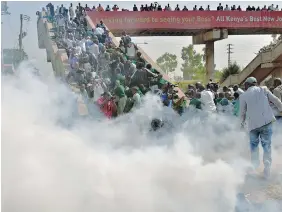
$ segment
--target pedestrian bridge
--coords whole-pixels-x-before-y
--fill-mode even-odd
[[[47,58],[47,62],[51,62],[52,66],[55,76],[61,78],[65,78],[68,73],[69,67],[69,63],[67,54],[65,50],[58,47],[56,43],[52,38],[54,35],[53,28],[53,24],[47,21],[45,11],[42,11],[42,14],[40,18],[38,18],[37,25],[38,41],[38,45],[40,49],[46,49]],[[163,75],[163,79],[170,81],[169,78],[153,60],[138,46],[138,50],[142,53],[143,58],[149,63],[151,64],[153,68],[157,70]],[[96,24],[97,23],[93,23],[90,17],[86,17],[88,26],[90,28],[95,28]],[[110,32],[110,36],[115,46],[119,47],[119,43],[113,34]],[[178,91],[178,95],[181,99],[184,95],[183,91],[178,88],[174,88]]]
[[[214,42],[228,37],[228,35],[263,34],[282,34],[282,11],[276,11],[267,12],[259,11],[186,11],[144,12],[121,11],[117,12],[93,12],[87,12],[87,23],[89,28],[95,28],[95,25],[102,20],[110,31],[110,36],[117,47],[119,44],[115,37],[121,35],[122,31],[126,30],[129,35],[134,36],[193,36],[193,44],[206,44],[206,53],[207,57],[206,61],[207,79],[211,78],[214,68]],[[272,51],[259,54],[239,75],[231,76],[223,82],[223,85],[240,84],[249,76],[253,76],[257,77],[259,82],[263,80],[271,73],[281,70],[280,66],[282,50],[281,42]],[[67,54],[64,49],[59,49],[55,42],[51,38],[55,35],[52,31],[53,25],[47,21],[43,10],[41,18],[39,18],[37,24],[39,48],[46,48],[47,57],[47,61],[51,62],[55,75],[60,77],[64,77],[69,67]],[[139,47],[138,47],[144,58],[154,68],[162,73],[165,79],[169,81],[169,78],[153,60]],[[184,96],[183,92],[179,89],[179,96]]]

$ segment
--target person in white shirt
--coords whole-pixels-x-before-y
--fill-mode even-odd
[[[58,26],[59,32],[64,32],[65,30],[65,20],[63,16],[64,15],[59,15],[57,20],[57,24]]]
[[[82,50],[80,46],[79,47],[78,42],[73,42],[74,52],[75,54],[80,55],[82,54]]]
[[[238,85],[234,85],[233,88],[234,93],[238,93],[240,95],[244,93],[244,92],[241,88],[240,89]]]
[[[214,94],[209,90],[205,90],[204,86],[203,85],[199,85],[199,91],[201,92],[201,96],[200,100],[202,104],[202,110],[208,112],[212,113],[216,112],[216,106],[214,102]]]
[[[169,4],[168,4],[166,8],[167,11],[172,11],[172,10]]]
[[[273,93],[281,102],[282,100],[282,80],[278,78],[274,79],[274,88]],[[273,108],[276,114],[275,115],[278,122],[282,122],[282,115],[281,113],[279,114],[276,107]]]
[[[229,11],[230,9],[228,5],[225,5],[227,6],[223,9],[226,11]]]
[[[69,9],[70,20],[73,20],[75,16],[75,13],[71,2]]]
[[[95,56],[96,58],[97,59],[100,52],[99,50],[98,41],[96,40],[94,40],[93,44],[88,47],[89,48],[89,52]]]
[[[129,42],[127,46],[127,50],[126,54],[128,57],[128,58],[132,59],[136,57],[136,54],[138,49],[134,43],[133,42]]]
[[[76,17],[79,18],[80,14],[79,7],[77,6],[75,10]]]
[[[274,88],[273,93],[276,97],[280,99],[281,102],[282,100],[282,79],[277,78],[275,79],[274,80]]]
[[[134,87],[131,89],[133,94],[133,98],[132,98],[134,101],[133,108],[138,108],[141,104],[141,97],[139,93],[138,92],[138,87]]]
[[[80,49],[84,52],[86,52],[86,48],[85,41],[86,43],[85,37],[84,39],[81,35],[80,40],[77,41],[77,44],[82,48]]]
[[[87,36],[86,40],[85,38],[85,45],[87,51],[89,48],[93,43],[93,41],[92,41],[90,36]]]
[[[58,5],[55,12],[55,13],[58,17],[59,14],[59,11],[60,9]]]
[[[66,44],[67,45],[67,49],[69,49],[73,48],[73,44],[74,40],[71,36],[70,34],[68,37],[64,39],[64,41]]]
[[[260,164],[259,160],[259,156],[258,145],[260,140],[264,151],[263,159],[264,167],[264,175],[267,180],[270,175],[270,169],[272,160],[271,153],[272,124],[275,120],[273,112],[270,106],[269,102],[271,102],[277,107],[280,112],[282,111],[282,104],[280,100],[276,97],[265,87],[261,87],[257,86],[257,81],[255,77],[250,77],[245,81],[245,85],[246,91],[239,97],[240,105],[240,115],[242,123],[241,123],[243,128],[247,119],[248,121],[248,127],[250,139],[251,157],[252,164],[254,169],[258,168]]]
[[[98,28],[95,28],[93,34],[96,35],[103,35],[104,33],[104,29],[100,27],[96,27]]]

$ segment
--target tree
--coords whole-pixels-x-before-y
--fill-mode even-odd
[[[203,62],[206,62],[206,54],[207,56],[206,51],[206,47],[203,47],[202,52],[203,50]]]
[[[215,70],[213,76],[215,82],[219,82],[221,79],[223,72],[218,70]]]
[[[223,82],[226,78],[227,80],[228,76],[236,74],[239,74],[241,70],[241,69],[235,61],[234,63],[230,64],[230,66],[226,68],[223,69],[221,77],[220,82]]]
[[[183,76],[184,80],[189,80],[197,78],[204,73],[205,75],[205,68],[203,62],[203,54],[198,53],[194,50],[194,46],[192,45],[187,46],[189,47],[183,47],[181,53],[181,57],[183,61],[184,61],[182,65],[181,70],[183,72]]]
[[[282,34],[272,34],[271,36],[272,40],[269,45],[263,46],[259,51],[257,54],[262,53],[260,52],[265,52],[270,51],[274,46],[275,48],[276,44],[282,40]]]
[[[174,72],[178,64],[177,60],[177,56],[173,54],[167,53],[167,52],[161,56],[157,59],[157,63],[166,74],[168,74],[170,72]]]

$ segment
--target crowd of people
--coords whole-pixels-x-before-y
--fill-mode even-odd
[[[189,105],[193,106],[198,109],[211,112],[215,112],[222,113],[235,116],[240,117],[240,104],[239,99],[240,95],[244,93],[244,89],[241,88],[237,85],[229,86],[231,87],[223,86],[221,89],[217,83],[210,82],[205,86],[198,82],[194,85],[188,85],[188,88],[186,94],[189,100]],[[282,80],[278,78],[274,80],[273,86],[269,90],[282,102]],[[282,115],[274,104],[271,101],[270,104],[277,119],[281,119]]]
[[[168,4],[164,6],[156,2],[154,3],[149,4],[151,5],[146,4],[144,5],[142,4],[139,9],[135,3],[131,11],[190,11],[188,10],[197,11],[213,11],[211,10],[218,11],[243,11],[244,9],[242,9],[240,5],[236,6],[237,5],[230,5],[226,4],[224,8],[220,2],[217,8],[212,9],[209,4],[205,9],[203,6],[199,6],[199,8],[196,4],[194,7],[190,9],[185,6],[181,9],[178,4],[174,7],[172,7]],[[58,6],[57,5],[56,10],[53,5],[49,3],[49,4],[46,6],[50,8],[50,12],[54,14],[56,13],[60,13],[62,14],[66,13],[68,15],[72,18],[76,15],[80,13],[85,13],[88,11],[95,11],[99,12],[108,11],[130,11],[129,9],[125,9],[125,8],[120,9],[116,4],[113,6],[108,5],[104,8],[100,3],[96,6],[89,7],[87,3],[83,7],[79,2],[77,7],[73,7],[72,3],[69,7],[65,7],[64,5]],[[270,6],[264,5],[263,7],[257,6],[250,6],[250,5],[246,8],[245,9],[245,11],[278,11],[282,10],[278,5],[274,6],[274,4],[268,5]]]
[[[161,96],[161,100],[165,106],[173,108],[181,114],[184,110],[185,102],[184,97],[179,100],[175,86],[163,79],[161,74],[157,70],[153,69],[151,64],[147,63],[143,57],[136,44],[132,41],[130,36],[123,31],[119,46],[115,46],[103,22],[98,23],[94,29],[88,29],[85,14],[82,10],[73,16],[69,17],[63,11],[59,11],[53,15],[50,11],[50,4],[48,5],[49,18],[54,24],[56,29],[55,40],[58,46],[65,49],[69,58],[70,68],[69,72],[66,77],[66,82],[74,87],[79,87],[80,93],[87,104],[98,105],[103,113],[109,118],[115,117],[139,107],[142,101],[142,97],[148,92],[154,93]]]
[[[123,31],[119,46],[115,46],[109,33],[102,20],[92,29],[88,29],[86,19],[86,14],[80,9],[74,14],[67,15],[64,9],[59,10],[53,14],[48,3],[48,19],[54,23],[56,29],[56,41],[58,45],[65,49],[69,58],[70,67],[69,72],[64,80],[72,87],[79,88],[78,92],[83,102],[89,105],[95,105],[99,107],[101,112],[108,118],[113,118],[129,112],[140,107],[144,95],[148,93],[158,95],[164,107],[172,108],[181,116],[186,110],[203,111],[208,113],[206,114],[216,113],[233,115],[241,119],[243,128],[247,120],[249,128],[252,160],[254,167],[258,167],[258,144],[260,138],[264,151],[264,158],[263,160],[265,167],[264,173],[267,178],[270,175],[272,122],[277,119],[281,121],[282,117],[282,83],[281,79],[275,79],[273,89],[270,90],[265,87],[258,86],[255,77],[248,78],[245,83],[245,89],[240,88],[238,85],[220,88],[218,84],[211,81],[205,86],[199,82],[194,85],[189,85],[186,93],[186,97],[179,98],[174,85],[164,80],[161,74],[145,61],[137,47],[132,41],[130,36]],[[161,120],[155,119],[152,122],[153,129],[156,130],[163,125]]]
[[[282,79],[278,78],[274,80],[273,86],[270,90],[265,86],[258,86],[256,78],[252,77],[248,77],[244,84],[244,90],[237,85],[228,87],[224,86],[221,90],[217,84],[211,82],[205,88],[200,82],[189,86],[187,94],[190,99],[190,105],[197,109],[212,113],[231,114],[238,117],[241,121],[241,127],[244,128],[247,121],[249,134],[251,155],[251,159],[253,166],[251,173],[256,173],[256,169],[260,166],[258,144],[261,142],[264,152],[263,158],[264,170],[264,177],[269,180],[272,160],[271,151],[272,136],[273,132],[272,127],[273,123],[277,120],[277,126],[281,133],[282,126]]]
[[[124,32],[123,33],[118,47],[115,46],[103,22],[98,23],[94,29],[87,29],[86,14],[80,9],[69,17],[63,8],[58,10],[53,14],[51,11],[52,4],[50,2],[47,7],[51,21],[53,21],[57,27],[57,34],[56,38],[57,44],[65,49],[69,58],[70,66],[70,70],[66,79],[68,83],[72,83],[79,86],[84,97],[87,97],[87,102],[92,102],[99,105],[106,116],[110,118],[115,117],[140,106],[143,96],[148,92],[152,92],[161,96],[161,100],[165,106],[173,108],[181,115],[186,111],[187,98],[183,98],[179,99],[174,85],[162,79],[162,75],[144,60],[136,45],[132,42],[131,37]],[[189,105],[201,110],[235,115],[239,117],[239,96],[244,91],[236,85],[230,88],[224,87],[220,89],[217,83],[210,82],[207,86],[203,86],[200,82],[195,85],[190,85],[186,94],[189,100]],[[81,8],[80,2],[77,8]],[[71,2],[70,7],[74,7]]]

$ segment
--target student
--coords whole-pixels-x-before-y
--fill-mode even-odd
[[[217,101],[217,111],[222,112],[224,113],[229,111],[229,106],[230,106],[228,98],[229,94],[230,93],[221,93],[220,92],[219,97]]]
[[[282,80],[278,78],[277,77],[274,81],[274,85],[272,86],[274,86],[273,93],[281,102],[282,100]],[[273,110],[275,114],[275,118],[276,118],[278,122],[282,122],[282,114],[280,113],[279,112],[275,106],[271,103]]]
[[[118,115],[122,115],[125,107],[126,105],[127,100],[127,96],[125,94],[125,90],[123,86],[121,85],[119,80],[116,80],[115,90],[114,88],[115,95],[117,99],[118,104],[117,109],[117,113]]]
[[[233,107],[233,115],[237,117],[239,116],[239,107],[240,109],[239,105],[240,107],[239,97],[239,93],[235,92],[234,95],[234,100],[232,101]]]
[[[281,102],[282,100],[282,80],[278,78],[277,77],[274,81],[274,88],[273,93],[276,97],[280,99]]]
[[[138,92],[139,88],[137,86],[133,87],[132,87],[131,91],[132,90],[133,97],[132,98],[134,102],[133,105],[134,108],[136,108],[140,107],[141,103],[141,97],[139,93]]]
[[[199,85],[199,90],[201,93],[201,98],[200,100],[202,104],[202,106],[201,106],[203,110],[207,112],[212,113],[216,112],[216,107],[214,101],[214,94],[209,90],[205,90],[204,86],[203,85]]]
[[[237,84],[233,86],[233,90],[234,92],[239,94],[240,95],[245,92],[240,88],[239,87]]]
[[[193,96],[191,100],[190,101],[189,106],[193,106],[197,109],[202,109],[202,105],[200,104],[202,104],[200,100],[201,98],[201,93],[197,92],[199,93],[197,93],[194,95]]]

